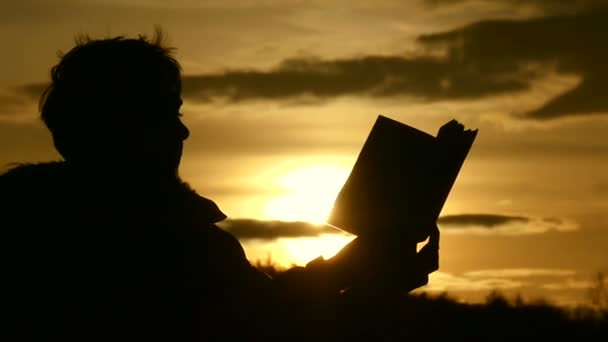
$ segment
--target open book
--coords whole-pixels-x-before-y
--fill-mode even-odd
[[[477,130],[467,130],[454,119],[441,127],[436,137],[387,117],[379,115],[346,182],[337,197],[327,223],[337,228],[359,236],[386,237],[413,240],[420,243],[427,238],[429,225],[437,220],[466,157],[476,137]]]

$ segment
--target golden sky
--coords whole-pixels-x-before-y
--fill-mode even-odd
[[[453,118],[480,132],[450,195],[439,222],[442,230],[441,267],[428,286],[428,290],[446,290],[474,299],[492,288],[548,298],[560,303],[585,302],[585,290],[596,271],[608,271],[608,96],[604,93],[608,86],[608,48],[604,41],[608,26],[608,10],[603,1],[519,0],[319,1],[268,1],[21,0],[0,3],[0,37],[5,51],[0,56],[0,164],[57,159],[47,132],[37,118],[36,101],[59,52],[71,49],[75,34],[86,33],[94,37],[153,33],[155,24],[163,26],[184,70],[184,119],[190,130],[180,173],[200,194],[214,200],[231,219],[224,224],[241,240],[251,260],[265,257],[269,251],[280,264],[302,263],[321,254],[332,254],[349,239],[325,228],[299,223],[269,222],[273,220],[323,221],[379,113],[434,134],[442,124]]]

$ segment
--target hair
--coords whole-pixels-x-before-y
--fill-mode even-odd
[[[172,86],[179,92],[181,88],[181,67],[172,54],[175,48],[164,46],[164,33],[157,27],[154,37],[150,39],[144,35],[140,35],[136,38],[128,38],[121,36],[94,40],[87,35],[78,35],[75,39],[76,46],[64,54],[59,52],[60,62],[51,69],[51,82],[40,98],[39,107],[41,118],[52,134],[57,149],[65,158],[75,134],[82,134],[85,123],[87,127],[102,127],[106,117],[121,107],[129,106],[134,107],[145,105],[145,99],[155,95],[149,92],[158,91],[162,87]]]

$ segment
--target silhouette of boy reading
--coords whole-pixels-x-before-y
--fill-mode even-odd
[[[414,242],[407,249],[381,240],[382,250],[369,248],[367,242],[357,238],[330,260],[317,259],[304,267],[296,267],[273,279],[251,266],[236,238],[214,225],[226,217],[213,202],[200,196],[177,176],[183,144],[190,133],[180,119],[181,68],[159,35],[154,39],[117,37],[97,40],[84,38],[51,69],[51,83],[42,96],[40,103],[41,118],[51,132],[55,146],[63,161],[21,165],[0,176],[5,259],[5,295],[16,331],[26,339],[92,340],[141,339],[160,336],[173,340],[196,339],[217,332],[224,334],[261,336],[270,320],[283,318],[280,313],[301,310],[287,306],[298,304],[304,312],[310,300],[333,296],[350,289],[374,289],[408,292],[427,283],[429,274],[437,269],[439,235],[435,225],[429,242],[419,254]],[[403,258],[403,269],[388,268],[386,259]]]

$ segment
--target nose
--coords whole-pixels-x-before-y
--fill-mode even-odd
[[[189,137],[190,133],[189,129],[187,127],[182,121],[178,119],[178,128],[177,126],[178,135],[181,141],[183,141],[187,139]]]

